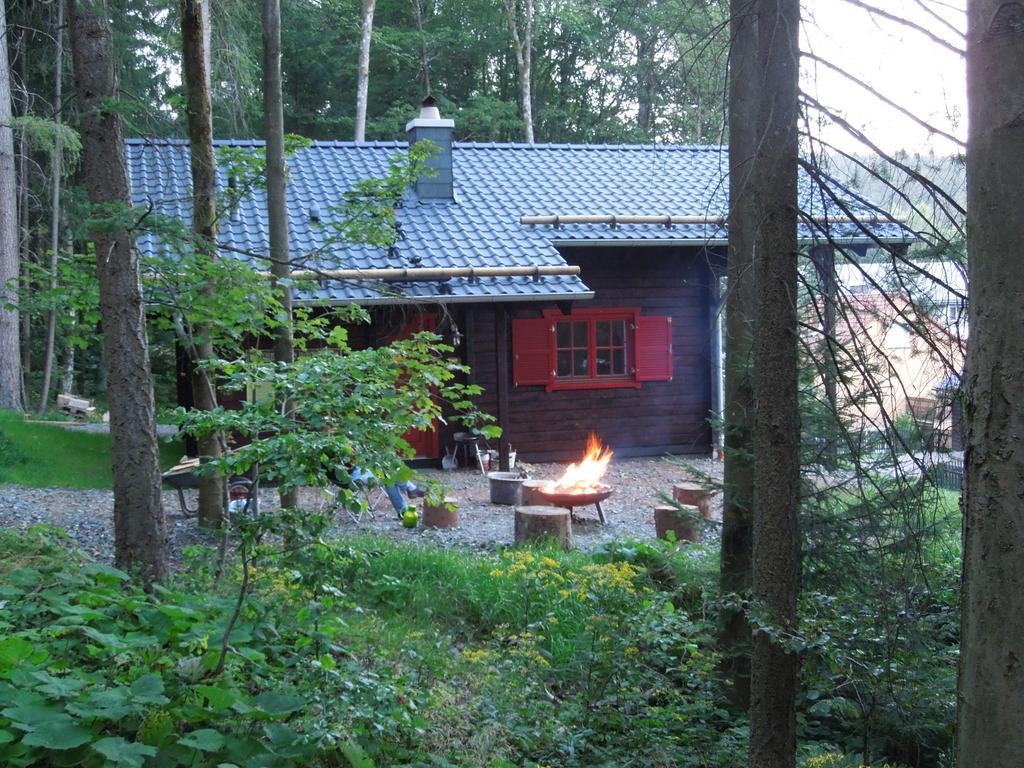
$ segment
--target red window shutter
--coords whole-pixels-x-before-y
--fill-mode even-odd
[[[636,381],[666,381],[672,379],[672,319],[667,316],[640,316],[637,321],[636,340]]]
[[[553,378],[552,347],[553,321],[542,319],[517,319],[512,321],[513,381],[516,386],[543,384],[547,386]]]

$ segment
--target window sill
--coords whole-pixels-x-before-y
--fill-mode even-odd
[[[616,379],[600,380],[588,379],[586,380],[556,380],[546,385],[546,391],[550,392],[555,391],[598,389],[606,389],[627,388],[640,389],[641,383],[633,379]]]

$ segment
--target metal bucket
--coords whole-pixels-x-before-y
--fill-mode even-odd
[[[522,484],[524,479],[514,472],[491,472],[487,474],[490,485],[490,503],[506,505],[520,505]]]

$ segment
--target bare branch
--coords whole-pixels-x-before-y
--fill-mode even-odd
[[[927,37],[937,44],[962,57],[965,56],[965,51],[959,48],[925,27],[906,18],[882,9],[861,0],[843,0],[848,3],[866,10],[869,14],[877,16],[909,28]]]
[[[962,29],[959,28],[933,9],[926,3],[921,0],[912,0],[925,13],[958,37],[960,39],[964,39],[965,35]],[[963,13],[963,9],[957,9],[944,3],[934,3],[951,10],[956,10]]]
[[[807,93],[802,92],[802,98],[806,104],[821,112],[851,135],[859,140],[876,154],[905,173],[916,181],[933,190],[939,195],[962,216],[966,216],[966,210],[951,196],[928,179],[922,174],[883,150],[865,134],[839,115]]]
[[[869,93],[890,107],[896,110],[930,132],[943,137],[952,142],[959,147],[966,148],[966,143],[954,135],[933,125],[902,105],[886,96],[869,84],[840,67],[812,53],[804,51],[801,55],[835,72]]]

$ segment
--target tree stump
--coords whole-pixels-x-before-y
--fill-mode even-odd
[[[549,506],[522,506],[515,509],[515,544],[519,545],[532,541],[540,540],[552,536],[564,550],[569,550],[572,546],[571,519],[569,510],[564,508]]]
[[[422,523],[424,527],[435,528],[455,528],[459,526],[458,499],[446,497],[443,503],[437,505],[428,503],[424,499],[422,514]]]
[[[687,541],[693,543],[698,542],[699,526],[698,518],[699,512],[697,506],[685,505],[681,511],[670,505],[659,505],[654,508],[654,514],[657,538],[667,540],[669,531],[674,532],[676,541]]]
[[[673,485],[673,498],[681,504],[698,507],[702,520],[711,520],[711,508],[710,503],[715,491],[696,483],[681,483]]]
[[[523,506],[551,506],[549,501],[540,493],[540,489],[547,484],[547,481],[537,480],[525,480],[521,487],[521,498]]]

